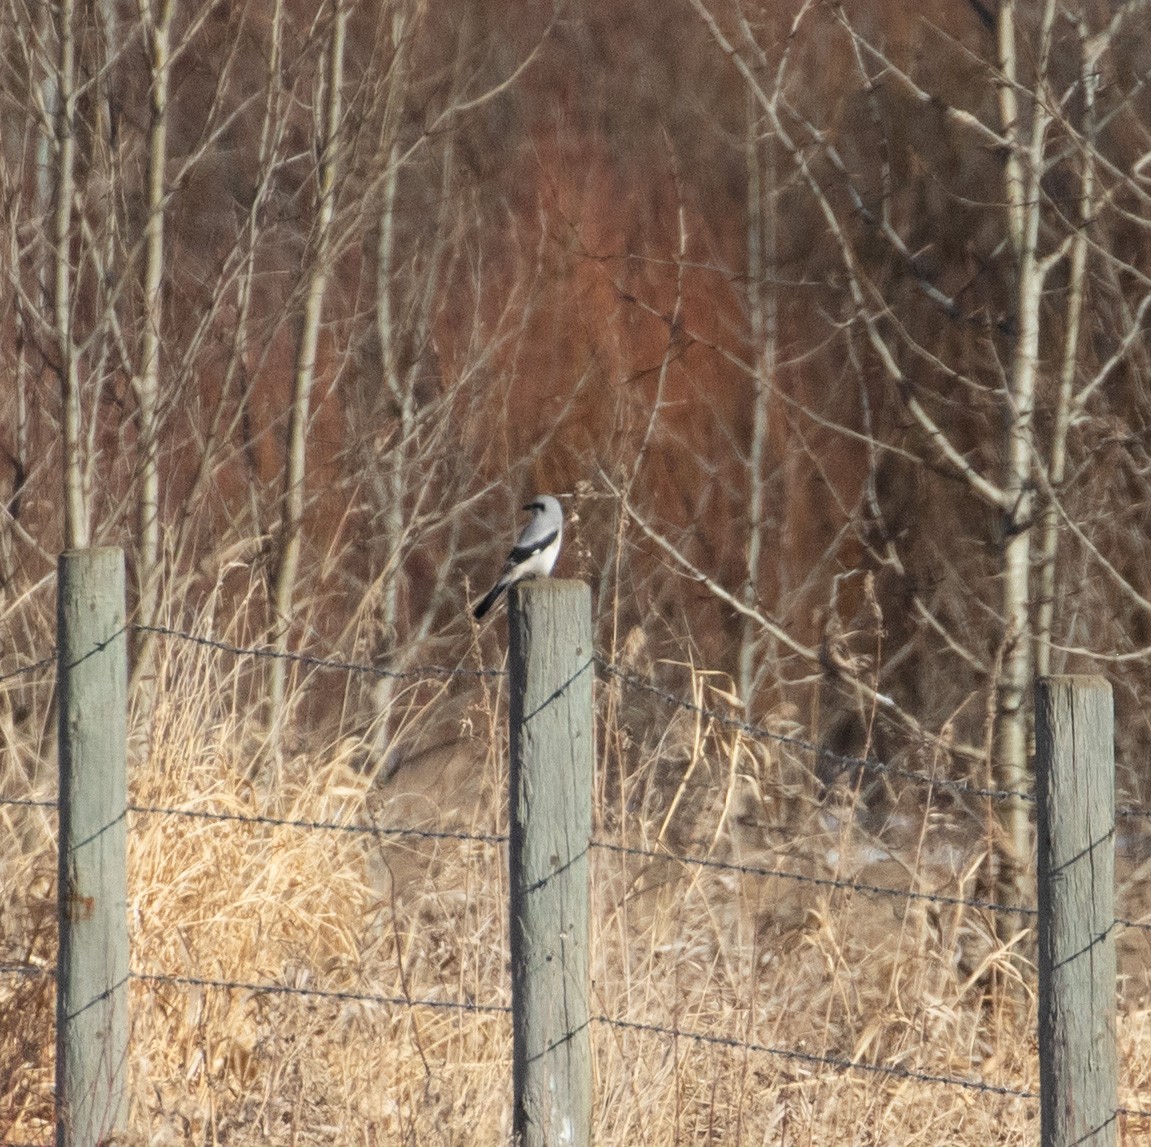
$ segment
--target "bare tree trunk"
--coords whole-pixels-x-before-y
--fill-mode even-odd
[[[151,111],[148,144],[147,217],[145,228],[144,320],[140,368],[134,381],[137,401],[138,451],[137,542],[138,623],[147,626],[155,624],[160,575],[160,476],[157,456],[159,379],[162,317],[162,288],[165,240],[165,170],[167,147],[170,34],[174,0],[157,0],[157,8],[141,3],[141,16],[149,43],[151,66]],[[145,633],[138,644],[132,678],[132,686],[148,676],[151,661],[152,637]]]
[[[236,428],[241,424],[247,400],[244,391],[252,381],[241,382],[249,353],[248,332],[253,305],[256,261],[262,215],[274,186],[274,176],[279,150],[286,128],[285,105],[292,97],[285,87],[282,74],[283,0],[274,0],[269,14],[264,77],[264,105],[256,154],[255,190],[234,253],[236,261],[234,319],[229,325],[230,348],[220,384],[218,403],[202,439],[196,471],[187,496],[179,509],[169,553],[173,571],[185,563],[186,551],[198,518],[201,500]],[[233,275],[227,271],[222,276],[212,315],[200,320],[204,330],[219,315],[230,292]],[[233,389],[241,391],[234,408],[228,405]]]
[[[395,246],[395,209],[400,149],[394,143],[389,156],[389,167],[383,184],[383,208],[381,214],[377,252],[376,322],[381,351],[383,389],[389,398],[396,422],[387,464],[387,486],[383,511],[383,525],[386,559],[391,575],[383,577],[380,623],[384,643],[393,648],[397,642],[400,580],[399,554],[402,546],[404,524],[405,486],[409,476],[404,457],[411,442],[415,411],[414,390],[411,377],[400,377],[398,335],[392,301]],[[386,724],[394,683],[393,678],[381,677],[374,687],[372,700],[377,719],[373,750],[381,752],[387,741]]]
[[[771,397],[775,379],[777,344],[777,291],[773,279],[776,260],[775,210],[776,196],[776,176],[773,141],[759,142],[761,119],[756,101],[750,90],[746,93],[747,117],[748,224],[747,241],[751,331],[755,368],[752,378],[752,428],[748,459],[748,540],[744,601],[751,610],[758,606],[766,506],[766,465]],[[744,616],[739,654],[738,689],[746,714],[749,718],[761,674],[756,671],[765,661],[762,631],[751,616]]]
[[[294,591],[299,569],[302,522],[305,504],[306,440],[316,369],[316,358],[324,298],[328,281],[339,156],[341,102],[347,9],[337,0],[328,49],[326,95],[318,176],[318,213],[308,262],[308,281],[301,332],[297,352],[288,437],[288,448],[279,533],[279,557],[272,588],[272,644],[277,651],[285,653],[292,620]],[[276,751],[282,726],[286,676],[284,659],[275,657],[271,663],[268,699],[269,722]]]
[[[1001,88],[1001,109],[1005,117],[1004,130],[1012,144],[1007,167],[1007,206],[1017,265],[1016,320],[1018,327],[1008,381],[1003,563],[1002,574],[1003,657],[996,690],[993,768],[997,787],[1016,792],[1026,791],[1028,784],[1029,697],[1031,681],[1031,541],[1034,507],[1034,446],[1032,430],[1038,369],[1043,284],[1053,259],[1039,259],[1038,247],[1044,150],[1050,117],[1045,98],[1047,64],[1055,4],[1048,0],[1043,13],[1029,139],[1021,140],[1015,63],[1017,34],[1013,3],[1002,4],[999,17],[1000,57],[1004,78]],[[1024,903],[1031,841],[1027,803],[1020,795],[1001,803],[1002,850],[996,876],[996,893],[1003,903]]]
[[[1063,350],[1054,423],[1047,469],[1048,491],[1040,518],[1039,565],[1035,634],[1036,675],[1045,677],[1051,673],[1051,646],[1057,582],[1057,557],[1059,533],[1059,516],[1057,504],[1065,477],[1067,439],[1073,408],[1075,376],[1079,361],[1080,327],[1085,304],[1088,232],[1095,210],[1095,95],[1099,84],[1098,55],[1103,48],[1088,40],[1086,29],[1080,24],[1084,148],[1081,164],[1078,226],[1072,238]]]
[[[72,207],[74,194],[76,93],[75,70],[74,0],[61,0],[57,13],[58,60],[55,79],[56,127],[56,176],[52,234],[54,243],[53,312],[63,410],[63,444],[64,546],[68,549],[84,548],[89,542],[88,502],[84,481],[82,417],[78,354],[73,335]]]

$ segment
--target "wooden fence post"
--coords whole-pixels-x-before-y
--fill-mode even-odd
[[[123,1132],[127,1123],[128,943],[126,903],[126,652],[123,552],[104,547],[63,553],[58,563],[59,830],[56,1109],[58,1147],[99,1147]]]
[[[591,1071],[588,1004],[588,850],[591,832],[593,757],[593,672],[590,591],[584,583],[545,579],[514,586],[509,599],[510,663],[510,938],[512,971],[514,1132],[519,1147],[585,1147],[590,1141]]]
[[[1112,690],[1102,677],[1064,676],[1039,679],[1036,688],[1036,787],[1038,806],[1038,917],[1041,1140],[1043,1147],[1109,1147],[1117,1142],[1116,962],[1114,936],[1114,746]]]

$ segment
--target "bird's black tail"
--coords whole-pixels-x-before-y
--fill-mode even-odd
[[[495,603],[507,587],[503,582],[497,582],[473,610],[474,616],[477,620],[482,619]]]

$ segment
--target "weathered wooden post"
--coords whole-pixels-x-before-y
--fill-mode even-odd
[[[512,971],[514,1134],[519,1147],[586,1147],[590,1140],[591,1070],[588,1006],[588,886],[593,760],[593,653],[589,588],[584,583],[543,579],[514,587],[509,600],[510,658],[510,936]]]
[[[1116,961],[1114,937],[1114,745],[1112,689],[1106,679],[1089,675],[1042,678],[1036,686],[1036,789],[1038,805],[1038,883],[1039,1033],[1041,1106],[1042,1147],[1108,1147],[1117,1143]]]
[[[64,552],[58,563],[59,840],[58,903],[59,933],[57,988],[56,1109],[58,1147],[99,1147],[123,1132],[127,1124],[128,944],[126,905],[126,645],[123,553],[117,548]]]

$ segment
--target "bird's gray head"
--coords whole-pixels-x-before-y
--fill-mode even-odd
[[[557,498],[551,495],[539,495],[530,502],[524,505],[523,509],[530,512],[538,519],[552,521],[558,523],[562,521],[562,508]]]

